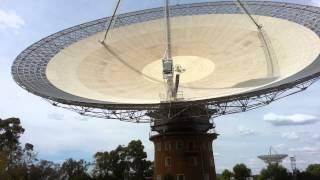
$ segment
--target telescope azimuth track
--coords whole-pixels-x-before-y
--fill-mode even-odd
[[[291,42],[310,42],[311,50],[292,60],[292,62],[300,62],[291,66],[290,59],[282,60],[280,55],[279,65],[283,75],[274,74],[278,69],[265,70],[270,77],[261,80],[258,72],[252,76],[258,78],[246,81],[244,78],[234,82],[230,76],[230,84],[213,86],[217,81],[211,81],[204,79],[192,79],[192,73],[188,69],[190,65],[186,64],[186,74],[182,74],[182,78],[186,77],[190,79],[181,79],[181,87],[185,93],[183,101],[170,102],[163,102],[147,92],[137,96],[137,100],[128,98],[136,91],[140,91],[138,87],[130,92],[125,92],[126,96],[121,97],[121,90],[110,90],[105,86],[92,83],[76,73],[71,73],[67,76],[79,78],[80,85],[72,87],[68,81],[62,81],[58,72],[65,73],[74,67],[86,66],[87,60],[77,62],[67,58],[66,64],[61,64],[66,54],[73,51],[73,47],[83,44],[87,47],[95,47],[95,51],[91,58],[97,57],[97,64],[103,62],[98,60],[115,54],[123,57],[123,54],[111,53],[119,48],[116,39],[109,41],[112,45],[109,52],[101,52],[103,47],[90,44],[98,37],[102,37],[106,27],[111,18],[104,18],[72,27],[42,39],[26,49],[17,57],[12,67],[12,74],[16,82],[24,89],[47,100],[53,105],[73,110],[83,115],[111,119],[118,119],[124,121],[145,123],[153,120],[147,115],[158,110],[164,104],[173,104],[177,107],[181,107],[181,111],[185,111],[197,106],[206,109],[207,113],[202,112],[193,116],[217,116],[247,111],[269,104],[274,101],[305,90],[320,78],[320,58],[319,54],[320,18],[320,8],[287,3],[245,1],[252,14],[264,22],[279,24],[276,28],[280,31],[282,26],[287,27],[293,27],[292,34],[299,33],[296,40]],[[174,39],[185,38],[177,36],[180,28],[174,27],[181,19],[206,20],[211,18],[218,19],[221,15],[227,23],[233,18],[241,19],[240,14],[244,16],[235,2],[224,1],[220,2],[197,3],[177,5],[170,8],[172,18],[173,38],[173,44],[181,45]],[[163,18],[163,8],[155,8],[118,15],[117,20],[110,31],[120,29],[130,28],[140,30],[140,24],[155,24]],[[161,83],[157,83],[156,75],[146,73],[147,77],[141,80],[141,90],[145,87],[154,88],[161,87]],[[225,66],[222,62],[215,62],[216,67],[203,71],[203,77],[211,77],[212,72],[218,72],[219,68]],[[279,37],[279,45],[286,46],[284,38],[271,33],[271,38],[275,43]],[[88,73],[93,76],[95,71],[94,65],[87,69],[78,69],[76,71]],[[199,68],[207,67],[206,58],[198,56],[194,59],[201,61]],[[191,59],[195,56],[190,56],[173,52],[173,60],[184,57]],[[96,87],[107,91],[107,93],[96,92],[90,91]],[[295,51],[299,49],[298,45],[287,48],[288,54],[291,48]],[[120,85],[115,82],[110,82],[110,87]],[[158,71],[152,67],[145,72]],[[122,68],[121,64],[117,62],[114,67]],[[133,58],[128,49],[127,57]],[[140,74],[143,68],[139,68],[136,74]],[[193,81],[199,84],[199,88],[194,86]],[[128,39],[128,44],[133,43],[133,40]],[[215,77],[224,75],[213,73]],[[229,72],[225,72],[225,78],[228,77]],[[66,72],[60,67],[66,66]],[[155,33],[155,37],[162,36]],[[142,66],[147,67],[148,62]],[[125,74],[129,77],[133,74]],[[136,87],[132,85],[126,88]],[[113,37],[111,31],[109,36]],[[307,39],[298,37],[300,35]],[[243,34],[248,33],[243,30]],[[105,79],[96,79],[100,81]],[[158,29],[154,28],[154,32]]]

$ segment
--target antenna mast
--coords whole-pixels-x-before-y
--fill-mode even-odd
[[[171,33],[170,14],[170,10],[169,3],[170,5],[170,0],[165,0],[165,7],[164,5],[165,12],[165,16],[166,36],[166,49],[165,54],[163,60],[163,77],[166,83],[166,99],[167,101],[171,101],[176,99],[176,93],[174,93],[174,83],[173,79],[174,73],[173,62],[172,57],[171,38]]]
[[[297,157],[294,156],[290,157],[291,166],[292,170],[293,179],[296,180],[297,176],[296,160],[296,158]]]

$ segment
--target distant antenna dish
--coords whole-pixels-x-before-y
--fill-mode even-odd
[[[270,146],[270,150],[268,155],[263,155],[257,157],[262,160],[267,164],[270,165],[277,165],[281,163],[287,156],[288,158],[288,155],[286,154],[279,154],[271,147]]]

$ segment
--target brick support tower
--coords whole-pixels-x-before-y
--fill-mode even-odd
[[[154,180],[216,180],[215,166],[213,153],[212,142],[219,136],[214,131],[214,124],[210,120],[212,113],[208,112],[206,108],[201,107],[183,108],[174,108],[170,107],[170,111],[166,106],[157,112],[153,112],[150,116],[154,118],[154,122],[151,126],[152,132],[153,132],[149,139],[154,143],[155,151],[155,156],[154,160],[155,164],[154,176]],[[169,113],[169,116],[162,116],[168,113]],[[172,114],[171,118],[163,118],[166,117],[170,117]]]

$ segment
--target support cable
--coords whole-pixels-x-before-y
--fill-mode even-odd
[[[267,34],[262,25],[257,22],[246,7],[244,3],[240,0],[237,0],[237,3],[239,6],[245,13],[247,15],[257,28],[259,35],[261,41],[264,47],[264,49],[267,61],[268,71],[268,76],[278,76],[279,74],[279,69],[276,56],[273,49],[271,42]]]
[[[237,0],[238,3],[241,8],[248,16],[251,20],[256,26],[258,30],[261,30],[262,29],[262,25],[258,24],[258,23],[252,16],[248,10],[245,6],[241,1],[242,0]]]
[[[118,0],[117,4],[115,8],[112,16],[109,22],[108,26],[106,30],[106,32],[104,36],[104,39],[100,42],[103,43],[104,43],[104,45],[107,38],[109,32],[111,28],[111,26],[115,18],[117,12],[120,5],[121,0]]]

